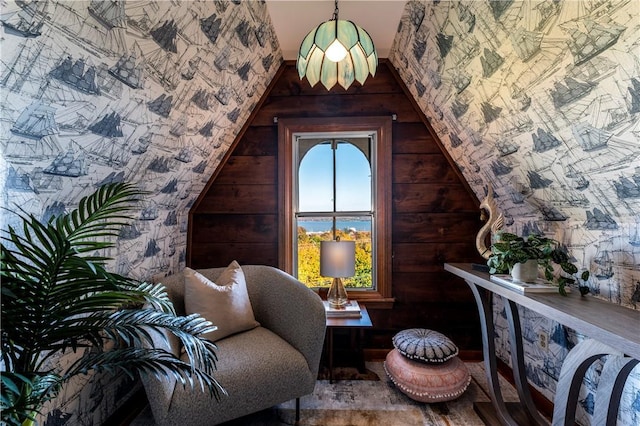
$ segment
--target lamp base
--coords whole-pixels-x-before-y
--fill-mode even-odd
[[[334,278],[327,294],[327,300],[331,308],[338,309],[343,308],[347,305],[348,301],[347,293],[340,278]]]

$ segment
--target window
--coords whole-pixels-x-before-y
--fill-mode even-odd
[[[355,118],[309,119],[279,119],[279,182],[280,234],[279,249],[280,267],[313,287],[329,286],[330,279],[319,276],[319,239],[330,240],[336,235],[343,240],[356,240],[356,277],[344,280],[351,299],[366,301],[370,306],[383,307],[391,304],[391,117],[359,117]]]
[[[374,134],[358,134],[348,135],[343,132],[336,135],[315,135],[307,133],[294,135],[295,165],[297,172],[294,182],[294,198],[297,202],[294,208],[294,275],[310,287],[328,287],[331,281],[330,277],[322,277],[319,273],[320,241],[329,240],[355,241],[356,253],[356,265],[355,276],[344,279],[345,287],[356,290],[374,290],[375,258],[372,245],[373,235],[374,211],[372,203],[372,165],[375,165]]]

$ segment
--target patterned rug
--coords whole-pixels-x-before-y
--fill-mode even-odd
[[[489,401],[486,391],[487,386],[482,363],[467,363],[472,376],[472,381],[465,393],[457,400],[434,404],[427,404],[414,401],[399,391],[386,375],[381,362],[366,363],[368,380],[338,380],[330,384],[328,380],[318,380],[313,394],[301,398],[301,419],[299,425],[348,426],[369,426],[374,425],[397,426],[478,426],[484,425],[473,409],[473,402]],[[293,425],[295,418],[295,401],[290,401],[271,408],[224,424],[224,426],[276,426]],[[148,407],[132,422],[130,426],[155,426],[154,422]],[[506,401],[517,401],[517,394],[514,388],[501,378],[502,389]],[[371,379],[372,375],[377,377],[381,380]]]

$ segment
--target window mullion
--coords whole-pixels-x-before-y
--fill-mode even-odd
[[[336,167],[337,143],[335,139],[332,139],[331,145],[332,147],[332,164],[333,194],[332,192],[333,200],[333,211],[334,215],[332,218],[332,239],[335,240],[336,238],[336,218],[335,214],[337,209],[337,190]]]

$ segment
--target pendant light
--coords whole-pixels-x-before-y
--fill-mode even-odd
[[[369,74],[374,77],[378,61],[377,54],[372,39],[366,31],[351,21],[338,19],[338,1],[336,0],[333,17],[310,31],[302,41],[299,51],[296,65],[300,79],[306,77],[312,87],[319,81],[329,90],[338,82],[346,91],[355,79],[363,85]]]

